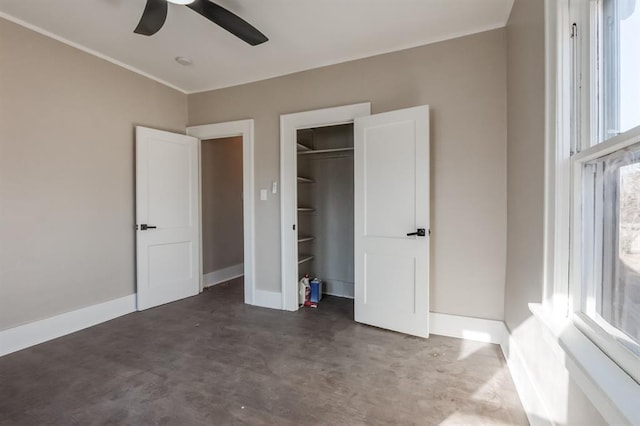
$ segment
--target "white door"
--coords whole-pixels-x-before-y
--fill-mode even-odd
[[[429,112],[428,105],[369,116],[355,119],[355,321],[416,336],[428,337],[429,297]]]
[[[197,138],[141,127],[136,127],[136,211],[137,229],[136,234],[137,256],[137,308],[141,310],[198,294],[200,289],[199,276],[198,181],[198,167]]]

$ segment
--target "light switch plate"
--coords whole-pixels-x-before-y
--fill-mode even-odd
[[[267,200],[267,190],[265,189],[261,189],[260,192],[260,200],[263,201]]]

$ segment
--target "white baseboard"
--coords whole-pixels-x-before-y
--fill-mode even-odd
[[[349,295],[340,294],[328,292],[324,291],[326,292],[323,292],[323,295],[333,296],[343,298],[350,299],[354,300],[354,297]]]
[[[514,340],[509,334],[502,321],[482,319],[430,312],[430,333],[433,334],[489,343],[500,344],[516,388],[531,425],[548,425],[552,423],[538,416],[530,416],[530,413],[539,412],[544,405],[524,363]],[[6,330],[0,331],[0,357],[104,322],[136,311],[136,298],[134,294],[27,324]],[[253,305],[275,309],[282,309],[282,297],[280,292],[256,290]]]
[[[269,308],[276,309],[282,309],[282,295],[280,292],[276,292],[260,290],[256,289],[254,295],[253,305],[256,306]]]
[[[531,425],[551,425],[551,422],[540,416],[532,415],[535,413],[546,412],[541,398],[532,380],[513,339],[510,335],[503,321],[482,319],[438,313],[430,313],[430,334],[440,335],[489,343],[499,344],[504,355],[515,386],[528,418]]]
[[[0,356],[5,355],[87,328],[135,311],[136,307],[136,297],[135,294],[83,308],[9,329],[0,331]]]
[[[547,426],[555,424],[549,420],[550,418],[540,394],[531,378],[529,370],[524,362],[516,343],[512,336],[507,332],[506,337],[500,346],[505,358],[517,392],[529,421],[532,426]],[[545,416],[535,415],[532,413],[545,413]]]
[[[221,269],[208,273],[203,276],[203,287],[208,287],[240,277],[244,275],[244,264],[240,263],[226,268]]]
[[[323,290],[324,294],[326,294],[345,298],[354,299],[354,283],[352,283],[336,280],[324,280],[323,283]]]
[[[503,321],[483,319],[431,312],[429,315],[430,323],[430,333],[438,335],[453,337],[482,342],[500,344],[504,341],[508,334],[506,327]]]

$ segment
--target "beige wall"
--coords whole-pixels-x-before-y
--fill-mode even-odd
[[[271,181],[279,181],[279,116],[286,113],[370,101],[374,113],[425,104],[431,105],[432,203],[432,244],[431,307],[432,311],[502,320],[506,253],[506,42],[504,28],[493,31],[407,50],[303,72],[259,82],[189,96],[189,125],[195,125],[249,118],[255,118],[256,189],[271,188]],[[257,289],[280,292],[280,253],[279,196],[270,195],[269,201],[256,201],[256,267]]]
[[[203,141],[201,147],[202,207],[203,274],[205,274],[243,263],[243,204],[242,200],[243,180],[242,137],[232,137]]]
[[[2,140],[0,146],[0,255],[0,330],[5,328],[130,294],[134,291],[134,259],[133,128],[136,124],[182,132],[187,119],[186,96],[159,84],[6,21],[0,19],[0,54],[13,60],[0,62],[0,133]],[[502,320],[505,256],[506,183],[505,178],[506,98],[505,77],[505,32],[501,29],[427,46],[313,70],[251,84],[189,96],[190,125],[253,117],[256,121],[256,187],[268,188],[279,179],[279,114],[371,100],[374,113],[429,103],[432,109],[432,311]],[[258,289],[278,291],[280,286],[279,231],[279,199],[269,192],[270,200],[257,202],[256,240]]]
[[[545,86],[544,79],[545,66],[544,47],[544,0],[530,0],[517,2],[512,11],[507,29],[508,40],[507,47],[508,144],[507,149],[508,226],[507,241],[507,283],[505,291],[505,321],[510,328],[514,328],[531,314],[526,303],[542,301],[543,278],[544,198],[544,142],[545,138],[544,95]]]
[[[134,125],[140,125],[184,132],[187,116],[187,100],[185,95],[136,74],[4,20],[0,20],[0,330],[131,294],[134,290]]]
[[[529,302],[541,302],[543,294],[544,180],[545,128],[545,99],[544,0],[516,0],[507,27],[507,89],[508,121],[507,168],[508,196],[507,268],[505,296],[505,320],[532,382],[541,398],[543,404],[532,408],[533,416],[549,420],[560,425],[600,425],[606,423],[575,383],[565,367],[562,350],[540,323],[534,318],[528,308]]]

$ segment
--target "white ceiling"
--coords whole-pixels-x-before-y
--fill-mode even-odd
[[[430,43],[500,27],[506,24],[514,0],[216,0],[219,4],[245,19],[265,34],[271,40],[261,45],[252,47],[185,7],[169,4],[168,16],[163,28],[152,37],[133,34],[147,0],[0,0],[0,16],[11,20],[138,72],[187,93],[231,86]],[[177,64],[173,59],[178,56],[190,58],[194,63],[187,67]]]

